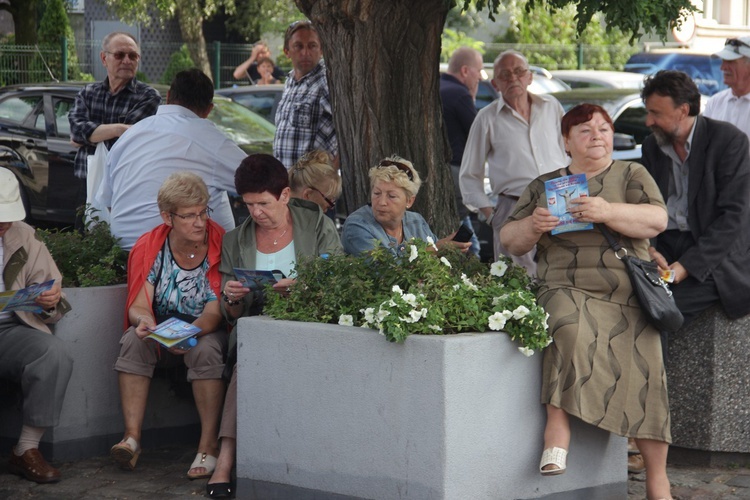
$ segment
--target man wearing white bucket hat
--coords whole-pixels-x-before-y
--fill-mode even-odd
[[[38,239],[33,228],[22,221],[26,214],[21,198],[17,178],[8,170],[0,167],[0,277],[0,291],[16,290],[54,279],[55,283],[51,289],[41,293],[35,300],[42,311],[38,313],[25,311],[0,312],[0,377],[20,383],[23,396],[23,425],[18,443],[13,447],[7,467],[9,471],[39,483],[49,483],[59,481],[61,477],[60,471],[47,463],[37,448],[46,428],[55,426],[58,422],[73,363],[61,340],[52,335],[48,324],[56,322],[71,308],[61,294],[61,275],[45,245]]]
[[[710,118],[726,121],[736,126],[750,137],[750,37],[726,39],[724,48],[712,56],[722,58],[721,70],[723,74],[724,82],[729,88],[717,93],[708,100],[703,115]]]

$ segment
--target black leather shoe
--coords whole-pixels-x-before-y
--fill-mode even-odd
[[[8,463],[8,471],[14,474],[20,475],[31,481],[39,483],[52,483],[60,481],[61,477],[60,471],[48,464],[38,449],[29,449],[23,455],[17,456],[11,449],[11,456]]]
[[[231,483],[215,483],[211,484],[206,484],[206,492],[210,498],[232,498],[234,495],[234,485]]]

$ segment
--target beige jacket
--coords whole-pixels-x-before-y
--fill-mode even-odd
[[[7,290],[15,290],[53,279],[58,283],[62,283],[62,276],[44,243],[37,237],[34,228],[23,222],[14,222],[3,237],[4,255],[3,281]],[[50,311],[37,314],[29,312],[16,312],[17,317],[25,324],[40,331],[52,333],[48,325],[56,322],[72,308],[63,295],[57,306]]]

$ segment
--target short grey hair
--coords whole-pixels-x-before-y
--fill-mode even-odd
[[[521,59],[524,63],[527,68],[529,67],[529,63],[527,58],[520,52],[516,50],[510,49],[500,53],[496,58],[493,64],[493,71],[497,72],[496,70],[501,60],[508,56],[515,56]]]

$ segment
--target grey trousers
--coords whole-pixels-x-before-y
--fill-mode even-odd
[[[58,424],[66,390],[72,373],[73,362],[62,341],[53,335],[28,327],[14,316],[8,319],[0,320],[0,377],[21,383],[23,398],[23,424],[31,426],[48,428]]]

